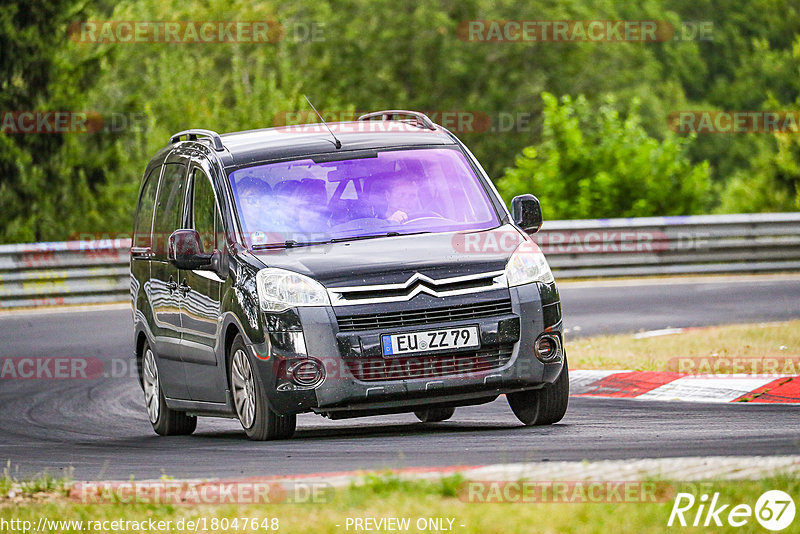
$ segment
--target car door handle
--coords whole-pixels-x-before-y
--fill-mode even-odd
[[[154,254],[151,247],[131,247],[130,252],[132,258],[137,259],[148,259],[154,257]]]

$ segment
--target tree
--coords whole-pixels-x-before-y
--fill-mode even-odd
[[[42,0],[34,3],[8,0],[0,11],[0,111],[39,110],[93,111],[138,118],[119,129],[107,129],[93,134],[29,135],[0,134],[0,242],[64,239],[76,233],[128,233],[142,171],[151,155],[165,145],[170,134],[191,126],[233,131],[281,124],[281,113],[309,110],[302,95],[307,94],[321,111],[361,111],[392,108],[473,114],[476,131],[454,129],[495,179],[522,153],[518,172],[506,174],[504,191],[529,189],[545,162],[561,173],[584,173],[569,186],[580,189],[584,204],[564,207],[563,213],[654,213],[663,206],[667,213],[708,209],[789,210],[796,187],[786,166],[791,150],[769,135],[703,135],[681,142],[667,128],[667,116],[679,110],[785,110],[794,107],[800,92],[800,12],[796,0],[651,0],[633,3],[616,0],[454,0],[394,2],[367,0],[185,0]],[[85,21],[278,21],[288,32],[280,42],[191,44],[149,42],[98,44],[71,41],[66,30],[72,22]],[[466,22],[477,20],[661,20],[676,27],[676,38],[662,42],[471,42],[458,33]],[[571,101],[585,157],[570,153],[575,146],[546,141],[544,91],[556,95],[583,95],[586,104]],[[674,191],[676,198],[695,197],[699,203],[647,197],[652,173],[682,176],[679,184],[657,183],[657,191]],[[714,26],[711,40],[685,39],[681,25],[708,21]],[[581,105],[594,110],[610,108],[605,95],[614,95],[612,111],[627,119],[602,126],[601,112],[577,114]],[[632,143],[621,144],[590,132],[603,126]],[[560,135],[574,134],[555,116],[547,127]],[[313,25],[322,30],[320,39],[302,38]],[[703,175],[714,178],[711,193],[701,184]],[[763,191],[741,203],[747,188]],[[629,123],[633,131],[615,132]]]
[[[743,213],[774,212],[800,210],[800,139],[797,130],[772,134],[777,147],[777,153],[772,147],[764,146],[753,158],[752,169],[736,172],[727,183],[721,194],[721,201],[717,211],[721,213]]]
[[[69,19],[82,16],[81,3],[75,0],[51,0],[42,2],[8,1],[0,12],[0,109],[5,113],[44,110],[76,110],[79,106],[75,91],[84,88],[92,70],[89,64],[64,65],[60,52],[67,41],[66,29]],[[59,154],[65,142],[65,135],[1,133],[0,141],[0,242],[39,240],[55,234],[51,229],[64,226],[66,211],[57,212],[59,205],[72,212],[80,203],[77,190],[69,195],[65,194],[74,183],[70,170],[63,168]],[[56,90],[65,73],[69,74],[68,89]]]
[[[562,219],[692,214],[702,212],[708,200],[709,184],[709,167],[706,162],[693,166],[686,153],[691,140],[669,135],[662,141],[649,137],[641,126],[634,101],[632,111],[623,118],[617,110],[614,100],[609,96],[596,112],[584,97],[572,98],[565,96],[559,101],[553,94],[543,93],[544,123],[541,143],[524,149],[514,168],[510,168],[499,181],[498,188],[507,200],[519,194],[532,193],[540,197],[545,215],[549,218]]]

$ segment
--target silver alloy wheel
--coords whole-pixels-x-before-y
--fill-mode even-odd
[[[232,381],[233,397],[238,416],[244,428],[248,429],[252,427],[255,421],[255,386],[253,374],[250,362],[244,350],[239,349],[234,354],[232,363],[231,376]]]
[[[158,371],[152,350],[148,348],[144,356],[143,369],[144,394],[149,418],[150,422],[155,425],[159,418],[160,414],[160,388]]]

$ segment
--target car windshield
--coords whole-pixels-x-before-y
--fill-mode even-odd
[[[319,162],[305,159],[260,165],[234,171],[229,176],[243,228],[249,247],[290,246],[392,235],[486,229],[498,226],[498,216],[486,192],[461,151],[453,148],[427,148],[375,152],[368,157]]]

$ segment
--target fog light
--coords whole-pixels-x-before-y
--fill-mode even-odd
[[[303,331],[286,331],[284,332],[270,332],[270,340],[273,347],[284,351],[300,355],[305,355],[307,354]]]
[[[535,345],[535,350],[537,358],[541,361],[546,363],[554,361],[559,357],[560,349],[559,339],[557,337],[549,335],[543,335],[536,340]]]
[[[303,360],[293,364],[289,369],[289,376],[295,384],[305,387],[313,387],[321,383],[324,378],[324,373],[321,363],[313,359]]]

